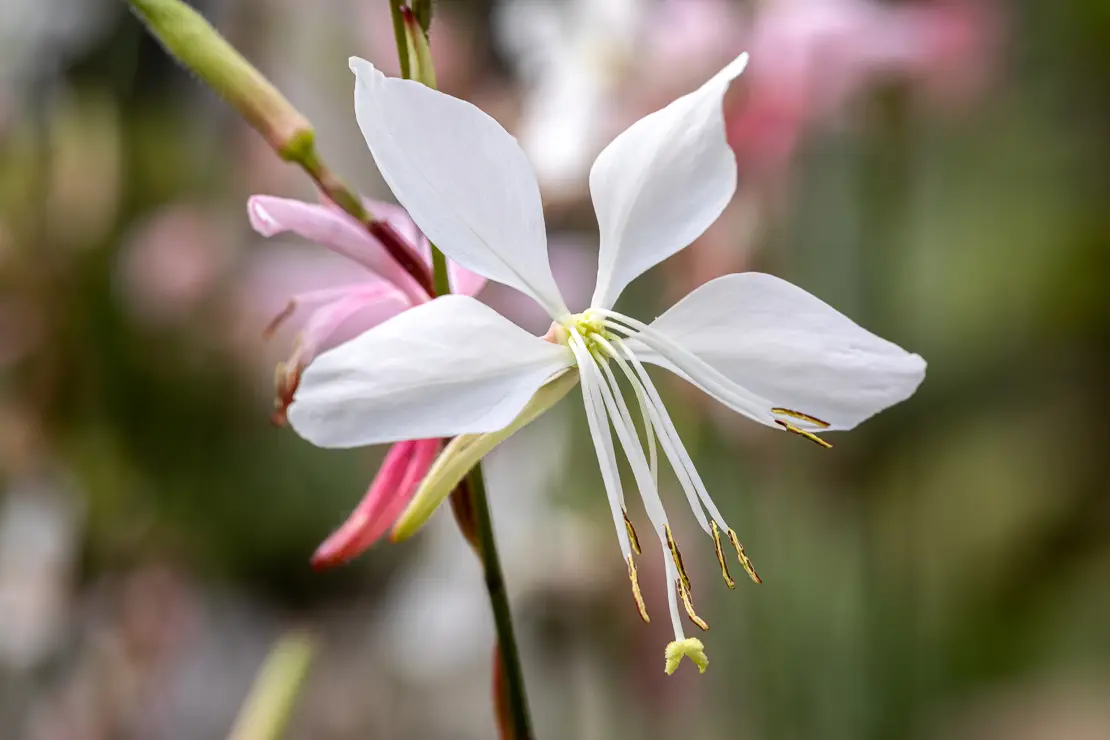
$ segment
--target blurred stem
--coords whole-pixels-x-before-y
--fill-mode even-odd
[[[919,680],[920,662],[912,647],[918,641],[917,562],[913,549],[916,538],[912,501],[907,501],[898,525],[905,528],[895,533],[887,530],[891,520],[884,514],[882,493],[865,481],[877,466],[881,439],[894,432],[885,428],[890,419],[878,418],[862,432],[869,441],[856,465],[858,476],[864,479],[860,516],[865,614],[866,667],[872,695],[877,698],[870,708],[869,724],[863,737],[880,738],[905,736],[911,726]],[[878,91],[871,102],[871,122],[866,141],[861,172],[862,221],[867,237],[865,250],[858,263],[859,292],[862,299],[861,314],[867,326],[882,336],[897,336],[899,325],[892,325],[889,283],[898,275],[897,260],[905,242],[910,218],[913,192],[912,131],[908,92],[904,85],[894,84]],[[912,453],[906,457],[912,467]]]
[[[254,684],[229,736],[229,740],[278,740],[284,733],[291,711],[315,652],[315,643],[310,634],[297,630],[282,636],[274,646],[257,676]]]
[[[496,719],[503,740],[534,740],[523,675],[508,596],[495,536],[482,467],[480,462],[452,494],[452,508],[461,532],[475,549],[482,563],[485,583],[494,618],[497,642],[494,653],[493,694]],[[413,71],[408,63],[411,58],[419,68],[418,81],[435,88],[435,76],[427,41],[416,16],[398,0],[391,0],[391,8],[403,74],[407,79]],[[436,296],[451,293],[447,262],[443,253],[432,243],[433,280]],[[429,5],[426,16],[429,23],[431,11]]]

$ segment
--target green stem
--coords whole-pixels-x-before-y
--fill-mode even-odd
[[[509,717],[498,716],[498,722],[505,740],[534,740],[523,675],[507,591],[495,538],[482,468],[479,463],[473,468],[466,481],[454,495],[466,497],[464,502],[452,501],[456,517],[464,536],[474,544],[483,566],[485,582],[493,614],[498,643],[497,654],[501,671],[495,672],[494,701],[496,713],[503,706],[507,706]],[[405,12],[408,8],[399,0],[390,0],[392,16],[403,77],[409,79],[412,73],[409,59],[416,58],[421,68],[418,80],[434,88],[436,79],[424,33],[407,34]],[[451,293],[447,261],[443,253],[433,244],[431,248],[433,284],[437,296]],[[424,18],[418,19],[425,29],[431,20],[431,6],[426,4]]]
[[[433,245],[432,252],[433,281],[436,295],[445,295],[451,292],[447,262],[443,253]]]
[[[403,0],[390,0],[391,13],[398,53],[401,74],[404,79],[411,79],[408,47],[401,10],[404,5]]]
[[[482,467],[478,464],[468,477],[472,509],[475,518],[478,546],[483,564],[486,586],[493,613],[498,642],[505,699],[509,712],[512,730],[511,740],[533,740],[534,735],[532,730],[523,674],[508,597],[495,538]]]

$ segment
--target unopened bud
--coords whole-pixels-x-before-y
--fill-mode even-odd
[[[432,17],[433,5],[432,0],[413,0],[412,5],[413,12],[425,34],[429,33]]]
[[[428,40],[425,30],[420,21],[410,8],[403,6],[401,10],[409,60],[409,69],[411,79],[418,81],[431,88],[436,88],[436,78]]]
[[[296,162],[314,147],[314,132],[311,125],[267,79],[221,36],[202,16],[180,0],[127,0],[132,8],[169,53],[227,101],[257,130],[283,159]]]

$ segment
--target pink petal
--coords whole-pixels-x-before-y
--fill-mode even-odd
[[[369,329],[407,309],[410,305],[408,297],[389,285],[373,285],[352,291],[345,297],[317,309],[303,327],[300,353],[303,364],[307,364],[335,331],[349,319],[358,314],[358,333]]]
[[[289,359],[277,365],[275,376],[275,410],[272,421],[280,425],[284,425],[286,411],[300,382],[302,372],[334,333],[350,319],[357,316],[358,320],[355,327],[359,333],[375,326],[410,307],[409,298],[388,284],[372,284],[351,291],[347,296],[316,309],[305,324]],[[291,313],[296,304],[291,303],[289,308],[277,316],[266,329],[272,329]]]
[[[268,237],[287,231],[291,231],[307,239],[321,244],[349,258],[392,283],[416,302],[421,302],[427,298],[414,279],[399,266],[380,243],[365,230],[363,226],[337,208],[270,196],[256,195],[248,199],[248,215],[253,228],[261,234]]]
[[[383,219],[393,227],[404,240],[420,254],[426,263],[430,265],[430,253],[428,249],[428,242],[426,238],[412,220],[407,211],[399,205],[382,201],[377,201],[363,198],[363,202],[366,208],[378,218]]]
[[[428,266],[431,267],[431,245],[427,238],[414,223],[406,210],[397,204],[364,199],[365,206],[377,216],[387,221],[416,251]],[[464,268],[449,260],[448,264],[450,284],[453,292],[474,297],[486,284],[485,278]]]
[[[486,284],[486,278],[471,271],[451,261],[448,264],[451,287],[455,293],[471,296],[475,296]]]
[[[391,447],[376,477],[355,510],[341,526],[320,545],[311,560],[313,567],[323,568],[349,561],[370,547],[393,523],[407,505],[438,454],[440,442],[436,439],[400,441]]]
[[[293,295],[279,313],[274,316],[263,332],[263,336],[268,339],[273,336],[277,329],[289,319],[300,309],[313,307],[321,304],[336,302],[354,293],[365,291],[365,286],[357,285],[312,290]]]

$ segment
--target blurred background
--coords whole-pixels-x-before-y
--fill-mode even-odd
[[[726,120],[742,178],[736,199],[706,236],[632,285],[620,304],[635,316],[654,316],[706,278],[755,268],[789,279],[930,362],[927,380],[914,398],[821,448],[746,422],[677,380],[663,387],[690,453],[765,579],[727,590],[673,479],[662,484],[698,592],[711,668],[662,674],[666,619],[643,626],[634,611],[577,393],[488,458],[489,485],[539,738],[635,738],[1094,740],[1110,737],[1110,399],[1107,394],[1110,317],[1110,5],[1103,0],[440,0],[431,34],[441,88],[487,110],[522,141],[542,182],[554,271],[575,311],[592,291],[597,240],[586,184],[591,159],[623,127],[698,85],[745,48],[753,61],[726,98]],[[247,221],[246,199],[257,192],[315,201],[312,184],[168,58],[118,0],[0,0],[0,737],[13,740],[223,739],[273,640],[293,626],[312,631],[320,651],[295,706],[287,738],[464,740],[494,736],[488,689],[492,627],[478,566],[446,511],[414,541],[376,547],[349,566],[315,573],[308,557],[360,499],[385,450],[324,451],[271,424],[274,364],[289,355],[299,317],[266,341],[262,331],[292,293],[356,281],[351,264],[302,239],[258,236]],[[397,69],[387,0],[199,0],[194,4],[314,122],[324,157],[367,196],[389,199],[353,119],[350,54]],[[480,296],[537,333],[547,324],[522,298],[490,285]],[[658,557],[644,557],[641,578],[650,612],[666,608]]]

